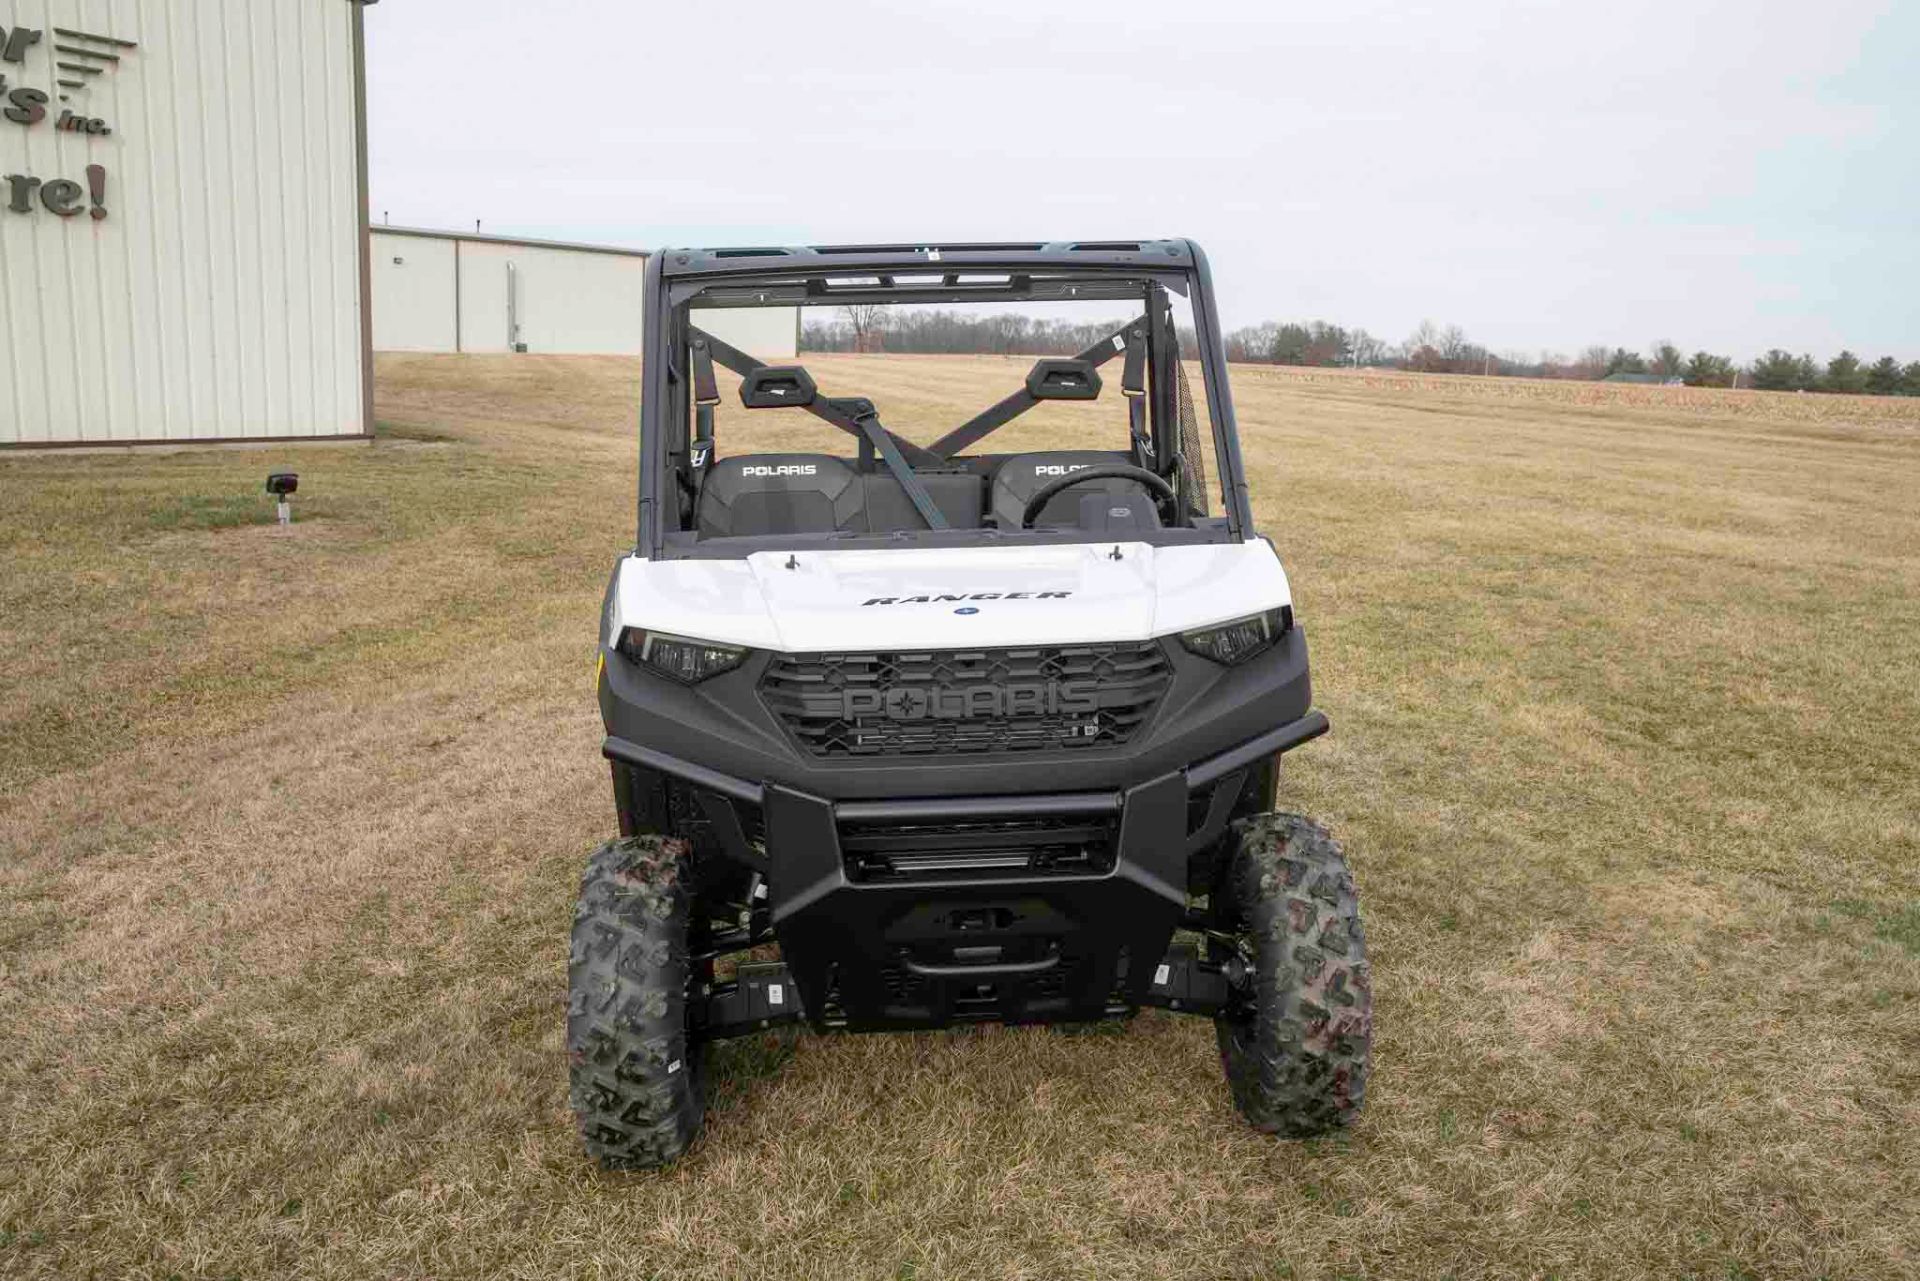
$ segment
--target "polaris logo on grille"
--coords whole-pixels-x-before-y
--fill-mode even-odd
[[[809,756],[826,759],[869,759],[1089,751],[1132,742],[1153,720],[1172,679],[1172,668],[1159,641],[1063,646],[1030,646],[902,652],[774,653],[759,682],[760,699]]]
[[[808,699],[810,713],[835,715],[848,720],[876,717],[897,721],[953,720],[1095,714],[1099,709],[1098,684],[1091,680],[1078,680],[995,685],[945,686],[898,686],[886,690],[866,689],[846,690],[835,696]],[[1079,731],[1090,737],[1099,733],[1097,724],[1090,723]]]
[[[932,594],[901,597],[879,597],[866,599],[862,603],[863,607],[867,606],[943,602],[964,603],[973,601],[1066,599],[1072,595],[1072,591],[1042,591],[1036,592],[1015,591],[1011,592],[984,592],[968,594]]]
[[[742,475],[749,477],[761,477],[811,475],[817,474],[817,464],[796,464],[773,466],[746,466],[741,469]]]

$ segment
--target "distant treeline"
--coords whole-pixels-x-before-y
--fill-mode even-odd
[[[1747,365],[1703,350],[1687,355],[1671,342],[1656,341],[1647,353],[1596,344],[1571,357],[1547,351],[1531,358],[1514,352],[1496,353],[1471,341],[1459,326],[1439,327],[1425,321],[1400,344],[1389,344],[1364,330],[1317,321],[1269,322],[1234,330],[1224,338],[1229,361],[1300,366],[1392,368],[1425,373],[1457,373],[1588,380],[1624,375],[1638,381],[1671,382],[1697,386],[1882,395],[1920,395],[1920,360],[1904,365],[1889,355],[1869,364],[1845,350],[1822,365],[1811,356],[1774,349]],[[1127,323],[1124,315],[1096,323],[1072,323],[1008,313],[977,315],[942,310],[858,306],[840,308],[834,320],[805,323],[800,346],[810,351],[1069,355],[1085,349]],[[1191,330],[1180,330],[1181,347],[1189,357],[1197,351]]]
[[[1077,323],[1006,313],[973,315],[941,310],[899,310],[876,306],[841,307],[834,321],[805,323],[800,339],[804,351],[883,351],[899,353],[958,353],[1071,355],[1087,348],[1129,323],[1124,315],[1104,322]]]
[[[1391,347],[1364,331],[1315,321],[1304,323],[1267,323],[1234,331],[1225,339],[1230,360],[1289,365],[1387,367],[1427,373],[1461,373],[1591,380],[1623,375],[1640,380],[1713,387],[1737,386],[1761,389],[1887,395],[1920,395],[1920,360],[1904,365],[1889,355],[1868,366],[1851,351],[1843,351],[1821,366],[1810,354],[1795,355],[1777,348],[1749,364],[1740,366],[1730,357],[1701,350],[1688,355],[1670,341],[1655,342],[1646,355],[1620,347],[1590,346],[1574,357],[1548,352],[1532,358],[1510,352],[1497,354],[1470,340],[1459,326],[1438,327],[1424,322],[1406,341]]]

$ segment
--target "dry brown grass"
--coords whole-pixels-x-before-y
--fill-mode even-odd
[[[611,819],[590,680],[593,621],[606,568],[631,531],[633,366],[620,360],[385,358],[380,370],[385,439],[368,450],[287,452],[303,474],[300,526],[265,529],[261,455],[0,458],[0,1053],[0,1274],[12,1276],[1893,1277],[1920,1271],[1920,765],[1920,435],[1867,413],[1802,423],[1773,399],[1631,388],[1596,405],[1494,395],[1465,381],[1389,384],[1246,370],[1236,386],[1262,519],[1289,564],[1335,734],[1290,759],[1288,799],[1330,821],[1354,852],[1377,959],[1378,1070],[1363,1126],[1341,1142],[1282,1145],[1247,1132],[1231,1113],[1205,1025],[1158,1014],[1097,1040],[1002,1030],[728,1046],[707,1139],[671,1173],[609,1177],[580,1160],[564,1104],[564,936],[580,857]],[[813,358],[825,381],[948,422],[1011,384],[1006,361]]]
[[[1920,428],[1920,399],[1861,395],[1790,394],[1757,391],[1580,381],[1423,374],[1391,370],[1260,366],[1247,366],[1242,376],[1257,385],[1274,382],[1300,389],[1317,386],[1329,389],[1432,393],[1451,400],[1525,402],[1547,407],[1563,405],[1683,411],[1691,415],[1796,423],[1901,424]]]

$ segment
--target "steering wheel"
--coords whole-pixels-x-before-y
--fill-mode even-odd
[[[1029,498],[1022,516],[1021,529],[1031,529],[1035,519],[1052,498],[1069,488],[1090,481],[1104,479],[1122,479],[1134,481],[1148,489],[1154,498],[1163,523],[1170,524],[1175,522],[1178,499],[1173,486],[1165,479],[1151,470],[1127,464],[1112,463],[1089,466],[1051,481],[1044,485]]]

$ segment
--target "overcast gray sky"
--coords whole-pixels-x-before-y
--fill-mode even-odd
[[[885,240],[1193,237],[1209,250],[1229,327],[1269,318],[1325,318],[1399,341],[1423,318],[1456,324],[1493,350],[1572,350],[1593,342],[1642,348],[1659,338],[1748,358],[1767,348],[1920,357],[1920,4],[1728,2],[1333,4],[1006,0],[692,4],[394,0],[367,9],[373,211],[394,222],[644,245]]]

